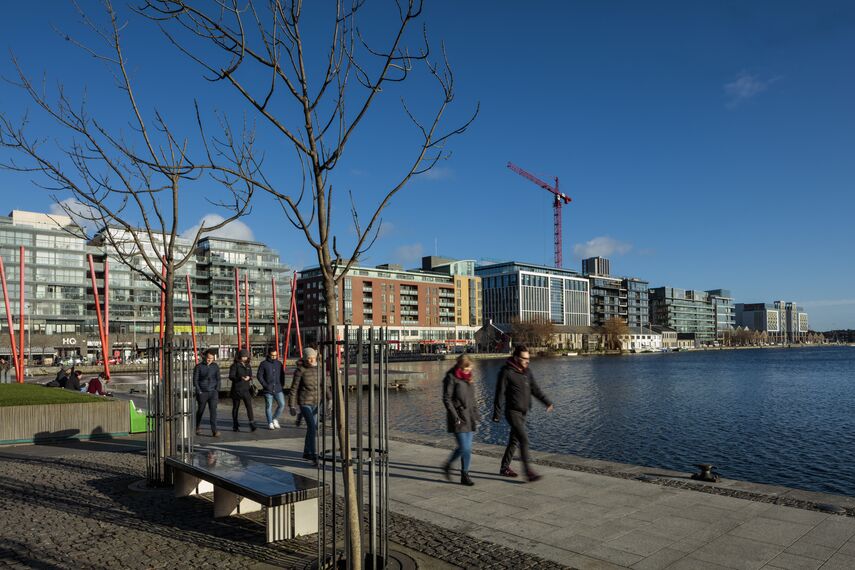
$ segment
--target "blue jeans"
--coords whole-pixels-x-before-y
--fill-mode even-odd
[[[468,473],[470,465],[472,449],[473,432],[460,432],[454,434],[457,441],[457,447],[452,454],[448,461],[449,465],[454,462],[457,458],[461,458],[461,470]]]
[[[301,405],[300,410],[307,424],[307,430],[304,445],[304,455],[314,460],[317,456],[316,445],[316,439],[318,420],[318,406],[314,405]]]
[[[268,424],[269,424],[278,419],[282,413],[286,405],[284,392],[280,392],[275,394],[264,394],[265,402],[265,411]],[[277,407],[275,413],[272,412],[274,397],[277,403]]]

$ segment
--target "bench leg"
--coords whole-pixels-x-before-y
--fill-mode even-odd
[[[219,487],[214,487],[214,518],[221,518],[234,515],[260,511],[263,505]]]
[[[267,508],[266,517],[267,543],[285,540],[318,532],[318,499],[310,499],[296,503]]]
[[[199,478],[186,473],[182,471],[174,470],[174,493],[176,497],[183,497],[200,494],[213,491],[214,489],[212,484]]]

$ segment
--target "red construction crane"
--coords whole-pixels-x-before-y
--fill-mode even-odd
[[[562,222],[561,209],[562,205],[572,202],[570,197],[564,194],[559,191],[559,181],[558,177],[554,177],[555,183],[554,187],[543,181],[537,177],[508,161],[507,167],[518,174],[544,189],[554,194],[553,210],[554,216],[554,263],[556,268],[561,268],[563,264],[562,229]]]

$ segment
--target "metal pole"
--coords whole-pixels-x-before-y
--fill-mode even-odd
[[[272,290],[273,314],[274,326],[275,344],[277,352],[280,352],[280,356],[282,357],[283,365],[285,362],[285,355],[281,353],[280,349],[279,338],[278,315],[276,291],[276,282],[275,276],[271,278]]]
[[[368,490],[369,512],[369,546],[368,551],[372,559],[372,568],[376,556],[377,538],[376,503],[376,456],[374,446],[374,427],[373,423],[374,405],[374,373],[375,351],[375,339],[374,328],[368,330],[369,350],[368,387],[368,411],[367,415],[368,421],[369,469]]]
[[[300,358],[304,357],[303,356],[303,350],[300,330],[298,313],[296,306],[296,298],[293,294],[293,287],[292,290],[291,302],[293,307],[293,311],[296,328],[296,333],[297,337],[298,347]],[[296,286],[297,275],[295,271],[293,280]]]
[[[186,276],[186,282],[189,305],[189,313],[191,325],[191,331],[194,354],[194,363],[198,365],[198,352],[196,336],[195,322],[193,306],[193,298],[191,288],[190,276],[188,272]]]
[[[158,360],[159,362],[159,372],[160,378],[164,378],[163,361],[163,344],[165,332],[165,308],[166,274],[165,259],[162,259],[161,275],[162,274],[160,297],[160,316],[159,339],[160,341],[158,347],[161,352]]]
[[[88,260],[93,290],[96,316],[100,335],[103,362],[105,375],[109,378],[109,367],[108,358],[106,358],[105,347],[106,340],[104,330],[104,325],[101,310],[100,300],[98,292],[97,283],[92,255],[88,255]]]
[[[247,351],[251,353],[250,330],[250,320],[249,297],[249,291],[248,272],[244,272],[244,288],[245,310],[245,339]]]
[[[10,339],[10,344],[13,362],[16,372],[16,382],[20,383],[22,379],[20,372],[20,361],[17,349],[17,345],[13,325],[13,319],[10,307],[5,269],[2,258],[0,256],[0,278],[2,285],[8,327]]]
[[[19,250],[20,271],[19,276],[20,289],[19,300],[20,305],[19,312],[20,317],[19,326],[19,337],[20,371],[18,378],[19,383],[24,383],[24,327],[25,323],[24,318],[25,288],[25,277],[24,279],[25,263],[24,258],[25,250],[22,245]]]
[[[235,266],[234,271],[235,285],[234,283],[235,299],[235,310],[237,329],[237,350],[240,351],[242,347],[242,329],[241,318],[240,295],[240,284],[239,269]]]
[[[108,360],[112,353],[112,345],[110,339],[109,316],[109,256],[105,254],[104,261],[104,334],[106,342],[105,353],[105,361]],[[107,377],[109,380],[109,373]]]

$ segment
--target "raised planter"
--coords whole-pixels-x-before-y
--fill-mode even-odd
[[[128,435],[130,428],[130,420],[128,402],[123,400],[107,401],[103,400],[83,403],[7,406],[0,406],[0,444],[38,443],[74,439],[108,438]]]

